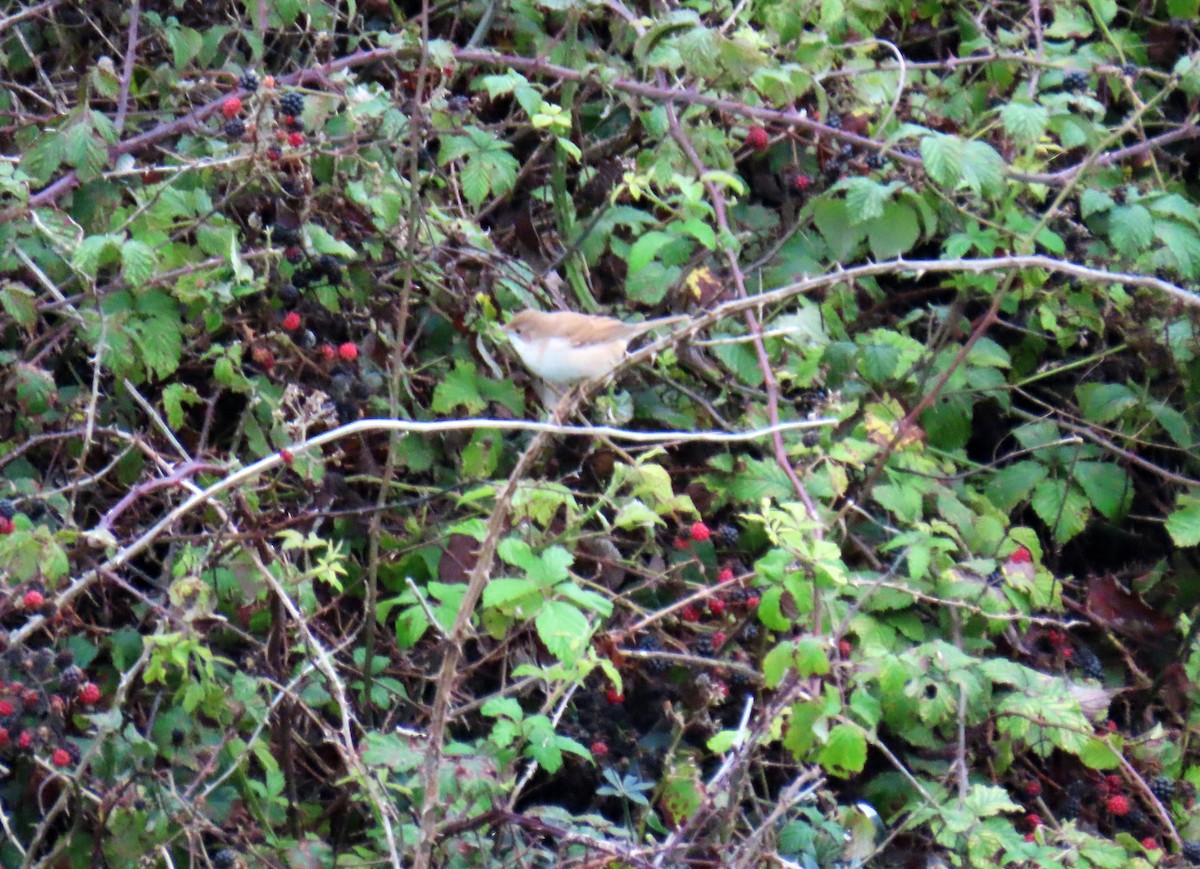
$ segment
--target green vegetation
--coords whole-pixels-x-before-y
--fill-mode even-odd
[[[892,866],[1135,867],[1200,865],[1196,609],[1199,604],[1200,231],[1200,35],[1196,0],[948,3],[903,0],[399,3],[18,0],[0,14],[0,866],[816,867]],[[547,411],[499,328],[525,307],[689,320],[642,339],[634,363]]]

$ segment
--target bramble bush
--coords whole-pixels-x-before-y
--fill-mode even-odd
[[[889,866],[1142,867],[1199,865],[1196,607],[1200,504],[1196,427],[1200,253],[1197,1],[998,3],[887,0],[628,3],[575,0],[471,4],[20,0],[0,13],[0,858],[2,866]],[[649,339],[617,376],[545,409],[498,327],[524,307],[690,319]]]

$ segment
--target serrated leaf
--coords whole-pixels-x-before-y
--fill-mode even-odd
[[[202,403],[202,400],[193,386],[173,382],[165,387],[162,394],[162,403],[166,412],[168,425],[175,430],[180,430],[184,422],[184,405]]]
[[[1089,187],[1084,189],[1080,195],[1080,214],[1085,220],[1094,214],[1110,211],[1116,204],[1115,200],[1106,192]]]
[[[1169,534],[1176,545],[1182,547],[1190,547],[1200,544],[1200,499],[1188,494],[1181,494],[1177,500],[1176,509],[1167,516],[1165,524]]]
[[[457,362],[452,370],[442,378],[435,388],[431,406],[434,412],[441,415],[451,414],[460,407],[469,415],[478,415],[486,406],[486,402],[480,393],[474,365],[467,362]]]
[[[1119,418],[1124,412],[1139,405],[1139,399],[1132,389],[1123,384],[1111,383],[1090,383],[1080,385],[1076,390],[1076,397],[1084,417],[1088,421],[1101,424],[1107,424]]]
[[[25,328],[31,328],[37,323],[36,296],[28,287],[14,281],[7,281],[0,289],[0,308],[16,323]]]
[[[906,253],[914,247],[920,236],[920,225],[916,212],[906,204],[897,202],[889,202],[884,205],[882,216],[868,223],[866,227],[868,242],[872,255],[878,259],[890,259]]]
[[[1031,145],[1037,143],[1045,132],[1049,116],[1048,111],[1045,106],[1022,100],[1009,103],[1000,109],[1000,117],[1007,133],[1017,142],[1022,145]]]
[[[1055,539],[1062,544],[1069,541],[1086,527],[1090,512],[1090,504],[1083,492],[1062,480],[1047,479],[1036,485],[1030,504],[1041,520],[1054,531]]]
[[[883,215],[885,205],[889,200],[897,185],[884,185],[868,177],[856,177],[839,182],[838,186],[846,191],[846,203],[851,220],[857,224],[873,220]]]
[[[865,765],[867,750],[866,740],[861,731],[851,725],[839,724],[832,729],[818,755],[818,762],[828,773],[840,777],[847,778],[862,771]]]
[[[591,631],[586,618],[582,611],[568,602],[551,600],[546,603],[535,618],[535,627],[542,642],[550,652],[566,664],[571,665],[578,659],[590,641]]]
[[[338,240],[320,225],[313,223],[307,223],[302,230],[312,247],[317,253],[333,255],[344,259],[353,260],[357,255],[353,247],[346,243]]]
[[[650,231],[642,234],[630,248],[627,260],[629,273],[636,274],[652,261],[659,250],[676,239],[675,235],[659,231]]]
[[[1136,204],[1114,207],[1109,214],[1110,226],[1109,238],[1115,249],[1126,255],[1133,255],[1148,246],[1154,238],[1154,222],[1150,212],[1144,207]]]
[[[64,137],[57,132],[47,130],[32,145],[26,148],[21,159],[21,169],[39,186],[44,185],[65,159],[65,146]]]
[[[1177,267],[1182,274],[1190,278],[1200,275],[1200,234],[1191,226],[1174,221],[1160,220],[1154,224],[1154,235],[1165,244],[1173,258]]]
[[[1109,519],[1119,519],[1129,508],[1133,494],[1131,481],[1126,471],[1115,463],[1105,462],[1079,461],[1072,469],[1072,476],[1078,483],[1095,509]]]
[[[1035,486],[1048,476],[1047,466],[1035,461],[1027,460],[1017,462],[996,473],[987,484],[985,490],[988,498],[1002,513],[1011,513],[1017,505],[1030,497]]]
[[[157,261],[157,255],[153,248],[141,241],[134,239],[127,239],[121,247],[122,273],[126,281],[135,289],[146,283],[153,276]]]

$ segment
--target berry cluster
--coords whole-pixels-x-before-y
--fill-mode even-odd
[[[0,500],[0,536],[11,534],[15,530],[14,520],[16,513],[14,505],[9,500]]]
[[[1063,88],[1068,91],[1075,92],[1086,90],[1089,86],[1088,76],[1085,72],[1079,71],[1072,71],[1065,74],[1063,78]]]
[[[77,746],[65,738],[71,712],[95,705],[102,697],[99,686],[88,680],[83,670],[74,664],[70,651],[56,652],[48,648],[35,649],[17,648],[0,655],[0,756],[20,756],[42,751],[53,767],[62,768],[78,763],[80,756]]]

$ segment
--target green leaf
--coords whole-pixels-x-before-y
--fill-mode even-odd
[[[1139,399],[1132,389],[1122,384],[1112,383],[1086,383],[1076,388],[1076,396],[1085,419],[1093,423],[1107,424],[1118,418],[1127,410],[1138,405]]]
[[[1200,499],[1190,494],[1180,494],[1176,503],[1176,509],[1167,516],[1166,527],[1172,539],[1177,546],[1184,547],[1190,547],[1200,544]]]
[[[591,641],[591,629],[584,614],[575,606],[564,601],[549,601],[544,605],[535,618],[535,625],[540,639],[549,652],[568,665],[576,662]]]
[[[451,371],[442,378],[435,388],[431,406],[434,412],[440,415],[449,415],[461,407],[467,416],[479,415],[486,408],[486,402],[482,396],[477,381],[478,377],[472,363],[459,361]]]
[[[918,240],[920,233],[920,223],[916,212],[907,203],[889,202],[884,205],[882,216],[866,224],[869,245],[872,255],[878,259],[894,258],[911,250]]]
[[[867,750],[866,739],[860,730],[848,724],[839,724],[832,729],[818,755],[818,762],[829,773],[835,776],[847,778],[862,771],[865,765]]]
[[[153,276],[157,261],[157,256],[155,252],[149,245],[135,239],[128,239],[123,244],[121,248],[122,269],[123,277],[135,290],[146,283]]]
[[[1030,497],[1034,487],[1048,476],[1047,466],[1035,461],[1026,460],[1016,462],[995,474],[987,484],[986,495],[1002,513],[1011,513],[1017,505]]]
[[[1047,479],[1038,484],[1034,490],[1031,505],[1041,520],[1053,529],[1056,540],[1061,543],[1067,542],[1083,530],[1086,526],[1090,511],[1090,504],[1084,493],[1062,480]]]
[[[39,187],[45,184],[66,158],[66,150],[64,137],[55,131],[47,131],[34,141],[32,145],[26,148],[21,159],[21,168]]]
[[[1184,275],[1191,278],[1200,275],[1200,235],[1193,227],[1173,221],[1160,220],[1154,224],[1154,235],[1165,244],[1173,259],[1178,270]]]
[[[37,320],[36,301],[36,295],[27,287],[14,281],[6,281],[0,288],[0,307],[17,324],[28,329],[36,325]]]
[[[1129,508],[1133,495],[1132,483],[1127,473],[1122,467],[1110,462],[1079,461],[1072,469],[1072,474],[1096,510],[1109,519],[1119,519]]]
[[[204,403],[202,399],[194,387],[179,383],[168,384],[163,390],[162,397],[163,406],[166,412],[168,425],[174,430],[178,430],[182,427],[184,420],[184,405]]]
[[[303,232],[314,251],[321,254],[329,254],[341,258],[351,260],[356,258],[355,249],[348,244],[338,240],[320,225],[312,223],[306,223],[303,228]]]
[[[1025,146],[1036,144],[1045,132],[1049,116],[1048,110],[1044,106],[1033,103],[1027,100],[1016,100],[1001,107],[1000,117],[1007,133],[1019,144]]]
[[[634,274],[640,271],[653,260],[655,256],[662,247],[676,240],[677,235],[659,231],[650,231],[642,234],[630,249],[627,260],[629,273]]]
[[[1114,248],[1123,254],[1132,256],[1148,246],[1154,238],[1155,226],[1151,214],[1145,207],[1136,204],[1114,207],[1109,214],[1110,227],[1109,238]]]

